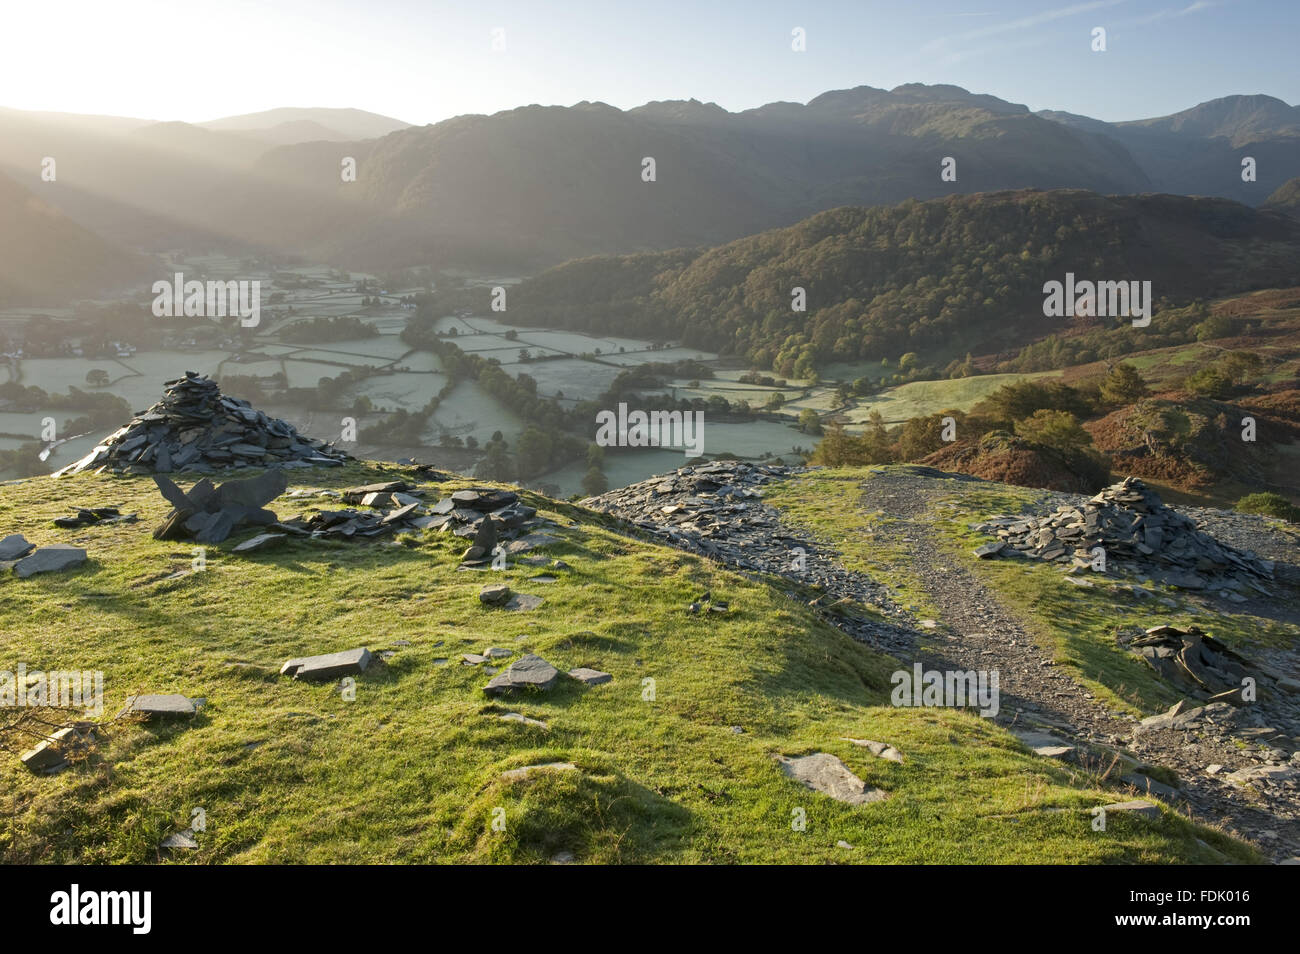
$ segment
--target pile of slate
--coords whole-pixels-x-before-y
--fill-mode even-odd
[[[801,468],[720,460],[687,467],[581,501],[584,506],[620,517],[669,545],[710,558],[753,575],[778,575],[821,594],[815,602],[829,607],[849,603],[875,606],[886,615],[903,621],[906,615],[885,586],[863,574],[838,566],[834,553],[790,532],[781,522],[779,512],[763,503],[764,485],[800,474]],[[826,620],[855,638],[890,651],[909,651],[914,637],[903,627],[872,621],[857,613],[829,612]]]
[[[535,508],[522,504],[514,491],[485,488],[471,488],[456,491],[449,497],[440,500],[430,508],[433,519],[431,528],[466,538],[479,537],[482,521],[491,517],[491,527],[497,539],[514,540],[532,525],[536,516]],[[522,548],[514,548],[517,553]]]
[[[73,516],[55,518],[53,522],[55,526],[65,529],[74,529],[101,524],[126,523],[135,523],[138,517],[134,514],[122,514],[119,508],[113,507],[98,507],[94,508],[78,508]]]
[[[155,484],[174,508],[152,535],[159,540],[192,539],[200,543],[218,543],[226,539],[234,529],[247,525],[260,526],[275,524],[279,517],[264,506],[286,491],[287,479],[283,469],[273,468],[252,479],[227,481],[216,487],[206,476],[187,491],[183,491],[170,479],[161,475],[154,475]]]
[[[482,559],[469,561],[475,566],[488,563],[497,540],[514,540],[533,523],[537,510],[520,503],[517,494],[511,491],[482,488],[460,490],[432,505],[424,505],[425,490],[404,481],[391,481],[346,489],[341,495],[342,502],[362,507],[320,510],[275,524],[272,529],[296,536],[317,539],[368,539],[404,532],[431,530],[492,541],[483,553],[473,555]],[[519,552],[528,547],[513,545],[511,552]]]
[[[92,469],[135,474],[210,471],[245,467],[339,465],[349,456],[333,446],[298,434],[288,422],[271,418],[250,406],[248,402],[222,395],[215,381],[188,371],[184,377],[166,383],[163,399],[102,441],[86,457],[54,473],[56,477]]]
[[[1164,505],[1157,494],[1134,477],[1109,487],[1080,506],[1065,505],[1044,516],[1002,517],[974,526],[977,531],[996,536],[999,541],[979,547],[975,552],[980,557],[1016,556],[1068,563],[1075,572],[1090,567],[1093,549],[1100,546],[1105,552],[1107,570],[1120,569],[1180,588],[1194,590],[1217,590],[1238,596],[1249,588],[1268,596],[1272,593],[1258,581],[1273,579],[1274,563],[1216,541],[1190,518]]]
[[[1195,626],[1185,630],[1166,625],[1149,628],[1141,635],[1120,634],[1120,643],[1139,656],[1163,679],[1190,695],[1235,704],[1242,704],[1242,687],[1247,676],[1260,677],[1245,659]]]
[[[790,552],[800,543],[781,528],[775,512],[763,505],[761,486],[795,472],[789,467],[756,465],[735,461],[716,461],[701,465],[691,466],[582,501],[582,505],[618,516],[666,540],[673,545],[751,570],[781,572],[790,564]]]

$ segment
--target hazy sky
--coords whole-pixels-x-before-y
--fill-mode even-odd
[[[0,0],[0,17],[7,35],[0,61],[0,106],[198,121],[281,106],[352,106],[423,124],[466,112],[491,112],[534,103],[566,105],[596,99],[625,109],[653,99],[697,98],[737,110],[776,100],[806,101],[823,91],[862,85],[889,88],[907,82],[952,83],[1038,108],[1059,108],[1112,121],[1162,115],[1231,93],[1265,93],[1300,104],[1295,42],[1300,33],[1300,0],[862,0],[789,2],[684,0],[510,0],[451,3],[428,0],[71,0],[49,4]],[[1091,52],[1091,30],[1107,29],[1107,52]],[[791,51],[791,30],[806,30],[807,51]],[[492,49],[495,28],[504,29],[505,51]]]

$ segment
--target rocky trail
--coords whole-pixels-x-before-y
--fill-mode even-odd
[[[871,525],[869,543],[889,553],[895,568],[923,591],[938,620],[918,620],[889,586],[841,566],[837,554],[785,523],[778,512],[762,503],[762,485],[794,476],[794,470],[717,461],[617,490],[584,503],[620,516],[670,544],[716,559],[750,575],[777,575],[799,586],[789,595],[813,604],[829,623],[908,664],[919,661],[927,670],[999,671],[1000,708],[997,719],[1042,757],[1068,760],[1114,784],[1121,800],[1155,795],[1194,819],[1244,837],[1277,862],[1300,859],[1300,713],[1296,647],[1267,653],[1268,672],[1285,683],[1248,706],[1181,703],[1169,712],[1141,720],[1110,708],[1053,661],[1053,651],[935,536],[935,515],[969,478],[921,468],[878,472],[861,484],[860,510],[889,516]],[[1203,529],[1232,546],[1245,546],[1274,560],[1295,560],[1293,541],[1277,539],[1262,521],[1222,511],[1187,511]],[[1279,580],[1270,582],[1275,618],[1290,619],[1296,591],[1279,563]],[[1061,504],[1081,507],[1085,498],[1044,492],[1037,513]],[[875,608],[888,622],[844,611],[855,603]],[[1161,603],[1150,597],[1153,627],[1163,622]],[[1177,788],[1164,783],[1171,778],[1159,768],[1177,773]]]

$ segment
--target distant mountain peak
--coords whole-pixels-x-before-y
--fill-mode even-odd
[[[730,118],[732,114],[714,102],[705,103],[693,98],[688,100],[670,100],[652,101],[627,111],[632,114],[656,118],[665,118],[680,121],[712,121]]]

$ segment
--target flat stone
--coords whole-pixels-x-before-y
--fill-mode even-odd
[[[1260,782],[1282,783],[1300,778],[1300,768],[1289,765],[1257,765],[1238,770],[1226,776],[1228,780],[1236,784],[1254,784]]]
[[[506,610],[518,612],[523,612],[535,610],[544,603],[544,599],[538,596],[529,594],[515,594],[509,599],[505,605]]]
[[[180,849],[191,850],[199,848],[192,829],[186,829],[181,832],[168,835],[158,846],[163,849],[174,850]]]
[[[1061,758],[1073,751],[1075,747],[1050,733],[1031,730],[1022,730],[1012,729],[1012,734],[1025,745],[1038,755],[1049,758]]]
[[[549,725],[543,721],[530,718],[516,712],[509,712],[497,717],[502,721],[508,721],[541,728],[546,729]]]
[[[1133,787],[1144,793],[1168,800],[1178,798],[1179,794],[1178,790],[1138,772],[1121,775],[1120,781]]]
[[[35,549],[35,545],[26,540],[21,534],[12,534],[0,539],[0,562],[16,561],[25,556]]]
[[[559,674],[556,668],[535,654],[528,654],[515,662],[489,682],[484,691],[490,695],[499,695],[523,689],[533,688],[544,691],[552,688]]]
[[[84,549],[64,544],[57,544],[37,549],[29,555],[17,561],[14,566],[14,573],[20,578],[27,578],[40,573],[61,571],[77,567],[86,562],[87,554]]]
[[[143,694],[132,697],[120,715],[142,715],[149,719],[157,718],[162,719],[194,716],[196,710],[194,701],[182,694]]]
[[[287,534],[277,533],[265,533],[253,537],[239,544],[231,552],[238,553],[254,552],[271,548],[278,545],[287,538]]]
[[[418,501],[401,507],[390,512],[383,518],[382,523],[386,525],[400,522],[411,516],[420,505]]]
[[[496,647],[487,647],[483,652],[482,656],[489,659],[504,658],[514,655],[514,651],[508,649]]]
[[[816,753],[800,757],[777,756],[777,760],[786,775],[802,783],[808,788],[822,793],[847,804],[858,805],[881,801],[888,798],[888,793],[878,789],[868,789],[865,782],[852,773],[840,759],[828,753]]]
[[[613,678],[611,674],[588,668],[583,667],[573,669],[568,672],[569,676],[590,686],[594,686],[604,684],[610,682]]]
[[[368,649],[364,647],[330,654],[291,659],[285,662],[280,671],[280,675],[289,675],[298,680],[324,681],[346,675],[363,673],[370,663],[372,658]]]
[[[479,594],[480,602],[485,605],[496,606],[504,605],[511,598],[512,592],[509,586],[505,584],[491,584],[482,588]]]
[[[67,753],[87,743],[87,735],[75,726],[65,726],[54,733],[31,749],[21,755],[21,761],[32,772],[43,773],[63,765],[67,760]]]
[[[569,762],[555,762],[532,765],[506,771],[501,774],[501,778],[510,781],[514,781],[527,778],[534,773],[544,771],[557,771],[564,772],[577,770],[576,764]]]
[[[1152,803],[1140,800],[1132,800],[1123,802],[1110,804],[1102,807],[1105,813],[1120,812],[1132,813],[1151,820],[1157,820],[1160,816],[1160,809]]]

